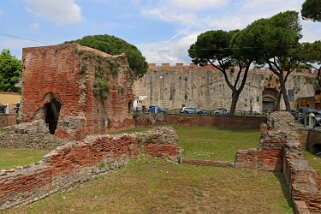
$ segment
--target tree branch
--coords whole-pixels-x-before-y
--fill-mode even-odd
[[[243,77],[239,90],[238,88],[237,91],[238,92],[240,93],[243,89],[245,85],[246,82],[249,69],[252,62],[252,60],[250,60],[246,66],[246,67]]]
[[[278,76],[279,78],[280,74],[276,69],[275,70],[271,63],[274,63],[270,61],[267,61],[272,72]]]
[[[237,83],[238,83],[242,70],[242,68],[239,64],[239,69],[236,80],[235,79],[234,87],[236,88],[237,87]]]
[[[219,70],[223,73],[223,74],[225,81],[231,90],[234,91],[236,90],[234,86],[233,88],[233,86],[229,80],[226,72],[225,68],[223,68],[222,64],[219,60],[219,63],[222,68],[222,69]],[[211,61],[210,63],[213,65],[213,64]]]

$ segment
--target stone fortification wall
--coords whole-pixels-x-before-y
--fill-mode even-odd
[[[160,66],[150,63],[148,72],[140,79],[134,82],[134,92],[135,96],[148,96],[143,102],[144,106],[156,105],[170,109],[179,109],[183,104],[187,106],[197,107],[205,109],[214,109],[218,107],[224,107],[229,109],[231,102],[231,91],[227,85],[220,71],[214,69],[210,66],[201,67],[194,65],[184,65],[179,63],[174,66],[165,63]],[[237,111],[250,111],[251,109],[258,112],[262,112],[262,91],[267,88],[278,89],[278,83],[277,79],[269,69],[253,69],[249,71],[248,80],[241,94],[237,107]],[[316,75],[300,72],[295,72],[290,75],[286,84],[287,90],[292,90],[293,96],[290,101],[292,108],[296,108],[296,100],[301,97],[314,96],[314,91],[313,80]],[[236,76],[236,72],[229,72],[228,76],[233,82]],[[280,109],[284,109],[284,104],[282,100]]]
[[[73,139],[81,139],[90,134],[97,133],[103,133],[110,130],[116,130],[130,128],[134,125],[132,114],[129,103],[133,103],[133,93],[132,89],[133,79],[133,73],[130,69],[125,55],[112,56],[97,50],[81,46],[77,44],[65,44],[60,45],[30,48],[23,49],[23,63],[24,67],[23,72],[22,98],[21,109],[21,121],[26,122],[46,118],[46,106],[53,98],[61,104],[61,108],[57,128],[55,134],[58,136]]]
[[[321,177],[315,170],[310,167],[302,155],[302,151],[305,147],[305,143],[303,143],[303,139],[307,139],[306,131],[299,130],[291,114],[287,112],[274,112],[268,119],[268,123],[261,126],[261,138],[259,148],[243,151],[239,151],[236,156],[235,167],[256,169],[272,171],[282,171],[286,178],[287,184],[291,193],[291,198],[295,205],[296,213],[302,214],[309,213],[321,213]]]
[[[183,150],[177,144],[177,137],[174,131],[171,129],[163,127],[164,128],[156,128],[151,131],[126,135],[113,135],[89,136],[81,142],[71,142],[54,150],[44,157],[40,162],[35,165],[16,168],[11,170],[1,170],[0,175],[0,210],[6,209],[21,204],[27,203],[41,199],[53,193],[69,187],[77,183],[89,180],[100,174],[104,174],[123,166],[136,157],[142,152],[150,155],[167,159],[176,162],[181,162]]]

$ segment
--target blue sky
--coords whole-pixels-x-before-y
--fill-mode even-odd
[[[196,39],[197,35],[208,30],[216,30],[221,29],[225,30],[240,29],[245,27],[256,19],[269,17],[281,11],[292,10],[300,11],[303,0],[173,0],[4,0],[0,2],[0,49],[9,49],[16,57],[21,58],[21,48],[63,43],[64,41],[78,39],[86,35],[103,34],[115,35],[137,46],[142,52],[149,63],[174,63],[179,62],[190,63],[187,51],[189,47]],[[321,24],[302,20],[303,32],[302,42],[311,42],[321,39]],[[1,34],[7,34],[43,42],[36,42],[8,37]]]

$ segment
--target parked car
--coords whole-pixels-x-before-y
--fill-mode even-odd
[[[153,113],[166,113],[166,110],[164,108],[157,106],[149,106],[148,112]]]
[[[314,112],[315,116],[315,121],[316,119],[315,124],[317,126],[321,126],[321,110],[317,110]]]
[[[228,111],[226,110],[228,109],[222,108],[216,108],[213,113],[216,115],[226,115]]]
[[[304,120],[305,116],[313,111],[313,109],[308,107],[302,107],[298,109],[295,115],[295,119],[299,121],[300,123],[304,123]]]
[[[183,107],[180,112],[182,113],[191,114],[202,114],[203,112],[202,110],[194,107]]]
[[[293,110],[293,108],[290,112],[293,117],[295,117],[298,111],[297,110]]]
[[[4,114],[6,109],[6,106],[0,104],[0,114]]]

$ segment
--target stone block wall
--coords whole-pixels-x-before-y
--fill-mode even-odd
[[[177,137],[173,129],[164,128],[156,128],[148,132],[139,133],[127,135],[117,135],[113,136],[109,135],[93,136],[89,136],[82,141],[78,142],[70,142],[54,150],[47,155],[36,165],[21,167],[11,170],[2,170],[0,173],[0,211],[20,204],[27,203],[41,199],[53,193],[69,187],[77,183],[89,180],[100,174],[104,174],[116,169],[127,164],[131,160],[137,157],[141,152],[173,161],[177,162],[181,162],[182,154],[183,150],[177,145]]]
[[[162,65],[150,64],[148,72],[134,83],[134,92],[135,96],[148,96],[142,103],[147,107],[151,105],[156,105],[170,109],[178,109],[182,107],[182,104],[192,107],[196,107],[209,110],[221,107],[229,108],[231,104],[231,91],[227,85],[221,72],[209,65],[202,67],[195,65],[182,65],[180,62],[175,65],[171,65],[167,63],[163,63]],[[249,71],[248,80],[240,96],[237,106],[237,111],[250,111],[252,107],[252,111],[262,112],[263,92],[265,88],[275,88],[279,91],[277,78],[269,69],[253,69]],[[290,104],[293,109],[297,107],[297,99],[301,97],[308,97],[314,95],[314,82],[316,75],[305,72],[295,71],[290,75],[286,84],[286,88],[292,91],[294,96],[290,99]],[[236,78],[238,72],[228,72],[228,78],[233,82]],[[281,109],[285,109],[284,102],[281,100]]]
[[[57,128],[55,134],[58,136],[71,139],[82,139],[87,135],[98,133],[104,133],[110,130],[117,130],[135,127],[134,124],[131,108],[133,100],[133,93],[132,89],[133,79],[133,73],[130,69],[125,55],[112,56],[97,50],[81,46],[77,44],[65,44],[61,45],[49,46],[23,49],[23,78],[21,112],[21,118],[22,122],[29,122],[40,119],[44,119],[45,115],[45,106],[48,101],[49,95],[61,103],[61,108]]]
[[[2,127],[11,126],[17,124],[17,118],[16,114],[0,114],[0,128]]]

